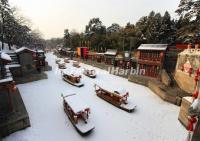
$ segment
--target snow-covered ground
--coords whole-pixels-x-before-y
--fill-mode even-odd
[[[61,77],[60,71],[55,63],[55,59],[56,57],[51,54],[47,54],[48,63],[53,66],[53,71],[47,72],[48,76],[48,80],[43,80],[26,84],[18,85],[29,114],[31,123],[31,127],[13,134],[2,140],[5,141],[87,141],[142,141],[184,141],[187,133],[178,120],[179,107],[165,102],[155,95],[152,91],[147,88],[130,82],[126,79],[111,75],[102,70],[95,68],[99,72],[96,79],[92,79],[82,75],[82,81],[85,85],[84,87],[80,88],[75,87],[63,81]],[[95,128],[92,133],[84,137],[78,134],[65,114],[63,109],[61,93],[65,94],[74,93],[74,92],[78,94],[79,97],[91,107],[91,113],[90,120],[95,124]],[[94,90],[94,83],[101,83],[111,88],[124,88],[130,92],[130,100],[137,104],[137,108],[135,112],[132,113],[128,113],[115,107],[96,96]],[[88,67],[87,65],[81,64],[81,66]]]

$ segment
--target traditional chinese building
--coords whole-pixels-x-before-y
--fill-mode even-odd
[[[131,67],[131,57],[130,52],[126,51],[124,52],[122,52],[118,54],[115,58],[115,64],[116,66],[114,67],[118,67],[122,69],[130,69]]]
[[[105,59],[104,54],[104,53],[96,53],[96,61],[99,63],[104,62]]]
[[[70,58],[70,59],[74,59],[73,58],[75,54],[75,50],[74,52],[71,48],[67,48],[66,51],[66,56]]]
[[[10,63],[12,61],[9,55],[5,53],[1,52],[0,53],[0,79],[4,79],[6,76],[7,75],[6,64]]]
[[[42,50],[35,50],[35,59],[36,67],[38,71],[41,71],[41,68],[46,66],[47,61],[46,63],[45,59],[46,57],[44,51]]]
[[[114,65],[114,62],[116,57],[118,53],[118,51],[114,49],[108,49],[105,53],[104,55],[105,59],[105,64],[110,65]]]
[[[95,61],[96,59],[96,52],[90,51],[88,53],[88,59],[92,61]]]
[[[141,75],[143,75],[151,77],[159,78],[161,73],[161,71],[163,67],[164,60],[165,54],[167,50],[168,46],[167,44],[143,44],[138,48],[137,57],[137,65],[139,68],[140,69],[144,69],[145,71],[145,73]]]
[[[25,47],[21,47],[23,48],[20,48],[15,51],[17,55],[19,62],[19,63],[21,66],[22,72],[24,73],[29,72],[33,72],[31,71],[35,70],[36,66],[35,65],[35,61],[34,61],[36,56],[35,55],[36,52],[35,51]]]
[[[77,56],[78,58],[87,59],[88,57],[88,47],[77,47]]]
[[[11,67],[12,69],[14,65],[12,64],[10,64],[12,60],[10,56],[7,54],[1,52],[0,55],[0,70],[1,68],[0,74],[1,78],[0,76],[0,136],[3,137],[7,136],[12,133],[20,130],[30,126],[30,123],[28,114],[25,107],[22,99],[20,93],[17,88],[14,81],[13,80],[13,76],[10,71]],[[3,76],[2,74],[3,72]]]
[[[0,119],[5,117],[8,114],[13,111],[13,107],[10,94],[11,94],[12,89],[15,87],[15,83],[14,85],[12,74],[11,75],[9,68],[5,66],[12,61],[9,55],[5,53],[1,52],[0,53],[0,84]],[[1,121],[0,124],[1,126]]]

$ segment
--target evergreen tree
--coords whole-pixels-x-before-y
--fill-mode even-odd
[[[169,44],[174,43],[175,43],[176,35],[176,28],[175,23],[172,19],[171,21],[171,17],[170,14],[166,11],[163,17],[162,18],[160,30],[159,33],[160,31],[159,39],[160,37],[160,42],[163,43]]]
[[[64,46],[66,47],[70,47],[70,40],[71,42],[70,38],[70,34],[68,29],[65,29],[64,32]]]
[[[4,49],[4,43],[5,29],[4,30],[5,24],[5,19],[7,15],[10,14],[10,5],[8,4],[8,0],[0,0],[0,12],[1,26],[1,37],[2,45],[2,49]],[[7,12],[8,14],[6,14]]]
[[[182,41],[187,40],[194,37],[195,35],[199,33],[200,29],[200,0],[181,0],[178,9],[176,11],[181,17],[178,24],[182,23],[182,26],[178,28],[177,36],[178,40]],[[181,20],[183,21],[180,21]]]
[[[97,34],[105,34],[106,32],[106,28],[102,23],[99,18],[92,18],[89,22],[87,26],[86,27],[85,32],[88,34],[94,34],[92,33]]]

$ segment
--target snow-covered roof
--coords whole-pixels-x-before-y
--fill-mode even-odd
[[[122,88],[119,88],[114,91],[114,92],[120,95],[123,95],[127,93],[128,91],[126,89]]]
[[[109,49],[105,52],[105,56],[106,55],[116,56],[117,54],[117,50],[113,49]]]
[[[65,60],[62,60],[58,62],[58,65],[67,64],[63,61]]]
[[[1,54],[1,59],[8,61],[12,61],[11,57],[7,54],[3,52],[0,52]]]
[[[6,68],[18,68],[22,66],[19,64],[9,64],[11,65],[6,65]]]
[[[91,67],[87,68],[84,68],[84,70],[91,71],[95,71],[95,69]]]
[[[65,100],[69,105],[75,113],[78,113],[85,110],[86,109],[90,107],[84,103],[82,99],[81,99],[76,95],[72,95],[74,96],[65,97]]]
[[[28,51],[34,53],[35,51],[30,49],[26,47],[22,47],[18,49],[14,52],[19,53],[24,51]]]
[[[140,50],[151,50],[162,51],[166,51],[168,46],[168,44],[141,44],[139,48],[137,49]]]
[[[96,55],[102,55],[102,56],[106,53],[96,53]]]
[[[43,50],[38,50],[36,51],[35,49],[35,52],[41,53],[45,53],[44,52]]]
[[[96,84],[105,90],[110,92],[120,94],[118,95],[123,95],[127,93],[128,91],[126,89],[117,87],[114,88],[108,85],[103,84],[105,83],[100,82]]]
[[[81,63],[77,61],[73,61],[73,64],[75,64],[79,65]]]
[[[61,72],[65,75],[70,75],[74,77],[77,77],[82,76],[74,70],[68,69],[65,70],[64,70]]]
[[[4,83],[13,81],[13,78],[11,77],[7,77],[9,78],[1,79],[0,78],[0,83]]]

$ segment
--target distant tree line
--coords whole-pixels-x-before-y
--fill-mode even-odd
[[[86,26],[84,33],[79,33],[74,31],[69,33],[69,29],[65,29],[64,34],[63,43],[65,47],[74,48],[81,45],[85,45],[89,46],[93,50],[104,51],[108,48],[112,49],[127,50],[133,50],[137,48],[140,44],[144,43],[159,44],[157,43],[165,44],[169,44],[173,45],[177,43],[193,42],[195,38],[199,40],[200,26],[200,0],[181,0],[176,12],[180,17],[177,19],[172,19],[168,11],[166,11],[163,16],[159,13],[155,13],[154,11],[150,12],[148,16],[144,16],[139,19],[135,24],[128,22],[124,27],[114,22],[110,27],[106,27],[99,18],[92,18]]]
[[[42,39],[40,32],[31,30],[26,19],[18,14],[18,12],[16,8],[12,8],[9,4],[8,0],[0,0],[0,39],[2,47],[3,50],[4,46],[4,43],[7,43],[10,49],[12,45],[20,46],[18,47],[25,46],[30,47],[32,48],[36,46],[36,45],[43,46],[45,45],[45,41],[46,40]]]
[[[108,48],[112,49],[127,50],[133,50],[137,48],[141,43],[166,43],[170,44],[175,43],[176,39],[176,33],[177,29],[176,25],[176,21],[173,20],[168,12],[165,12],[164,16],[163,17],[160,13],[156,13],[153,11],[147,16],[145,16],[139,19],[139,21],[135,24],[127,23],[125,27],[123,27],[116,23],[113,23],[111,26],[107,27],[103,24],[99,18],[94,18],[90,20],[88,24],[85,28],[85,32],[80,34],[78,33],[74,34],[70,34],[68,29],[65,30],[64,39],[65,46],[75,47],[80,44],[81,41],[84,42],[88,43],[89,42],[92,49],[95,50],[100,51],[104,51]],[[70,40],[73,40],[77,42],[75,42],[70,42]]]

